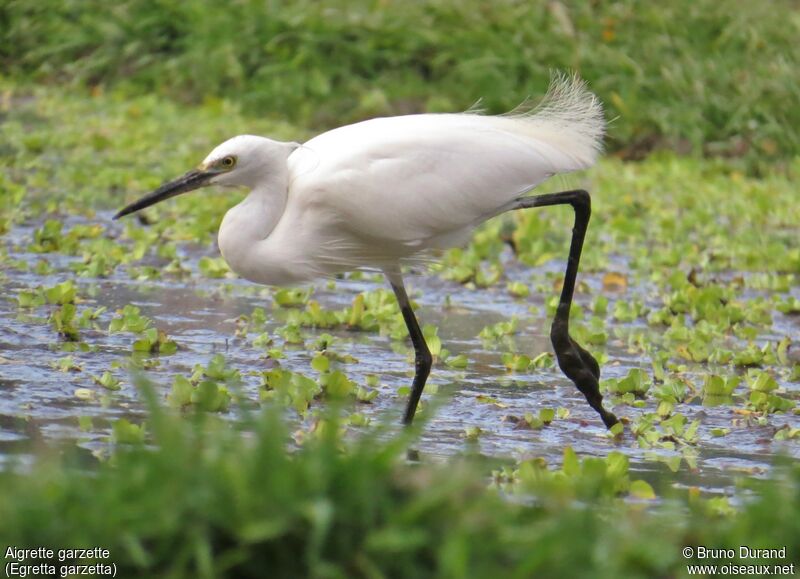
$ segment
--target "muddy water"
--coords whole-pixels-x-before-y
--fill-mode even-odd
[[[175,374],[189,375],[196,364],[206,365],[213,354],[224,353],[229,365],[241,371],[246,397],[258,401],[259,373],[273,364],[247,340],[236,337],[236,318],[261,306],[269,313],[266,331],[273,335],[286,313],[271,308],[270,292],[242,280],[210,280],[194,274],[186,280],[132,281],[121,267],[110,279],[81,279],[68,272],[70,258],[54,254],[29,254],[24,251],[36,224],[14,228],[2,241],[11,259],[34,263],[45,258],[57,272],[42,276],[6,267],[0,308],[0,458],[24,459],[39,442],[69,440],[91,451],[105,448],[110,422],[119,417],[144,419],[143,407],[126,371],[111,365],[127,361],[133,339],[130,333],[109,334],[105,331],[114,311],[129,303],[137,306],[180,345],[177,354],[164,357],[147,373],[166,396]],[[771,418],[771,426],[735,426],[733,406],[704,407],[698,402],[676,407],[690,420],[700,418],[699,443],[689,453],[696,456],[696,469],[683,464],[675,474],[660,461],[681,455],[678,451],[640,449],[630,434],[618,441],[610,439],[598,418],[568,380],[555,367],[510,375],[501,361],[501,348],[486,344],[476,336],[484,326],[516,316],[521,320],[514,350],[533,356],[550,350],[543,295],[534,294],[524,300],[513,299],[503,288],[475,290],[431,276],[412,272],[406,280],[419,306],[420,321],[437,325],[445,348],[470,360],[465,371],[435,365],[429,382],[438,392],[422,410],[428,421],[418,446],[424,455],[433,460],[469,451],[503,459],[540,456],[558,465],[564,446],[571,445],[579,454],[602,456],[615,449],[625,451],[637,476],[678,485],[694,485],[711,492],[727,492],[738,474],[765,475],[779,452],[800,459],[800,445],[795,442],[778,443],[772,440],[776,425],[800,426],[800,417],[789,414]],[[397,423],[406,399],[396,391],[410,384],[413,365],[409,350],[376,333],[329,331],[339,339],[334,349],[359,360],[342,368],[352,379],[364,384],[366,374],[380,375],[379,396],[370,404],[359,404],[356,410],[379,422]],[[68,353],[46,320],[47,307],[29,313],[17,309],[16,296],[22,289],[58,283],[73,277],[85,302],[80,305],[109,308],[99,321],[100,330],[81,330],[81,337],[92,349],[70,353],[83,370],[63,372],[53,366]],[[315,287],[314,298],[327,308],[340,308],[351,303],[356,293],[384,286],[377,276],[366,281],[339,280],[333,288],[322,282]],[[650,367],[649,360],[626,350],[613,336],[605,347],[609,360],[602,370],[604,377],[624,376],[631,367]],[[547,407],[569,409],[569,415],[540,430],[521,429],[512,418]],[[286,346],[282,367],[312,375],[309,365],[312,354],[304,348]],[[527,281],[561,269],[557,263],[533,269],[508,261],[507,277]],[[107,391],[91,379],[110,369],[123,382],[119,391]],[[644,412],[653,412],[658,402],[650,396],[644,408],[615,407],[617,415],[632,419]],[[213,253],[213,248],[181,248],[193,273],[199,256]],[[466,427],[479,427],[482,433],[476,442],[468,442],[463,435]],[[596,293],[601,285],[599,275],[585,274],[581,277]],[[77,388],[91,389],[96,395],[89,401],[75,396]],[[726,437],[714,438],[710,432],[715,427],[732,429]],[[91,417],[93,428],[81,430],[78,417]],[[785,333],[798,335],[796,319],[779,322],[792,325]],[[629,299],[645,289],[632,287],[619,299]],[[307,330],[309,342],[324,332]],[[796,393],[798,385],[782,384]],[[284,347],[276,334],[275,347]],[[497,401],[487,404],[481,395]],[[447,298],[452,307],[442,308]]]

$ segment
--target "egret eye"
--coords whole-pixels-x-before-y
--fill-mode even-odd
[[[222,168],[227,169],[232,169],[236,164],[236,158],[232,156],[227,156],[222,158],[219,163]]]

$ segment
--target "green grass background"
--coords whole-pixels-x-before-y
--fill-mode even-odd
[[[0,136],[0,233],[42,212],[86,214],[118,204],[120,191],[143,191],[193,165],[211,144],[245,130],[290,138],[375,115],[465,109],[479,99],[488,112],[501,112],[544,92],[552,69],[577,70],[605,102],[610,123],[608,149],[625,160],[638,159],[662,148],[694,159],[655,155],[641,165],[603,162],[594,177],[608,193],[594,219],[641,254],[635,267],[650,272],[649,248],[671,234],[683,244],[659,253],[670,268],[700,267],[797,273],[798,254],[791,242],[797,207],[792,201],[800,151],[800,50],[800,10],[794,1],[542,2],[464,0],[343,2],[96,0],[4,0],[0,2]],[[623,458],[588,459],[550,471],[533,460],[514,475],[488,474],[486,464],[469,460],[411,466],[401,460],[408,440],[373,439],[354,445],[340,439],[334,414],[302,448],[287,452],[287,435],[274,413],[241,424],[255,433],[244,438],[214,417],[174,417],[152,404],[146,434],[135,427],[115,428],[112,458],[98,464],[72,451],[44,452],[36,464],[0,473],[0,546],[108,547],[123,577],[671,577],[686,575],[683,545],[789,547],[788,564],[800,557],[800,472],[795,465],[779,471],[734,509],[727,501],[697,497],[695,491],[666,493],[657,506],[630,480]],[[154,228],[168,240],[209,240],[228,200],[217,200],[202,208],[189,202],[159,209],[166,216],[188,215],[186,225],[165,218]],[[516,476],[512,501],[495,492]],[[600,249],[587,252],[588,268],[603,265]],[[744,242],[729,246],[731,231]],[[689,207],[690,219],[672,219]]]
[[[129,93],[157,93],[191,104],[225,97],[255,115],[287,119],[305,126],[327,128],[369,116],[423,111],[462,110],[479,100],[490,113],[509,110],[526,97],[543,94],[552,68],[578,71],[605,102],[612,122],[608,145],[625,155],[636,158],[656,147],[672,147],[684,152],[764,159],[796,155],[800,150],[800,52],[795,47],[800,31],[800,15],[795,1],[673,0],[668,2],[608,1],[357,0],[345,2],[239,0],[235,2],[128,0],[110,3],[99,0],[5,0],[0,6],[0,66],[7,76],[89,87],[121,86]]]

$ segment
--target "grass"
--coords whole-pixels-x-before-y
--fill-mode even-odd
[[[684,0],[651,6],[629,0],[601,3],[455,2],[355,2],[345,10],[333,3],[189,2],[173,5],[143,0],[10,2],[0,6],[0,281],[7,289],[0,312],[18,338],[45,335],[32,364],[47,383],[79,384],[74,393],[77,426],[94,441],[96,459],[70,442],[42,449],[24,463],[5,453],[0,479],[0,541],[4,546],[105,547],[122,577],[282,577],[683,577],[698,559],[683,559],[684,546],[789,548],[786,557],[757,563],[798,564],[800,475],[796,460],[770,456],[782,449],[796,455],[799,366],[796,342],[800,264],[797,235],[798,124],[799,65],[793,45],[800,22],[795,4],[776,0],[765,5]],[[626,419],[625,435],[604,437],[605,457],[579,456],[567,446],[562,456],[489,462],[473,452],[490,433],[464,422],[464,457],[411,464],[402,459],[415,436],[390,433],[369,404],[405,396],[408,382],[387,394],[383,373],[362,375],[350,345],[389,338],[397,352],[407,352],[402,321],[387,291],[367,290],[331,307],[313,290],[274,289],[271,312],[257,307],[214,335],[269,368],[247,373],[218,352],[187,368],[173,362],[192,346],[189,335],[168,335],[150,304],[106,307],[107,293],[126,284],[215,290],[214,298],[246,295],[213,248],[218,221],[242,193],[201,192],[148,209],[141,220],[109,225],[110,211],[194,165],[217,143],[238,132],[301,140],[318,129],[377,114],[465,109],[479,96],[489,111],[502,111],[544,90],[551,68],[576,69],[609,107],[611,154],[588,173],[550,183],[551,188],[587,187],[594,203],[572,330],[603,362],[605,396]],[[552,314],[571,222],[569,210],[510,215],[481,227],[468,247],[447,252],[431,273],[488,299],[523,304],[523,313],[475,330],[482,360],[448,350],[449,336],[430,324],[423,329],[442,373],[455,382],[486,369],[486,358],[501,370],[489,377],[512,388],[515,376],[534,373],[548,380],[559,374],[551,354],[523,351],[516,341],[547,325]],[[766,480],[755,480],[746,460],[736,493],[703,494],[702,452],[739,444],[743,437],[776,465]],[[535,441],[585,428],[567,408],[539,407],[512,422]],[[131,389],[132,368],[170,379],[160,391],[142,382],[132,398],[146,406],[147,415],[106,421],[97,409],[121,410]],[[675,474],[638,480],[632,461],[664,462]],[[502,400],[481,394],[479,405],[503,408]],[[11,348],[0,364],[16,364]]]
[[[644,447],[674,447],[674,440],[694,439],[697,428],[682,417],[693,402],[715,400],[749,416],[753,426],[776,428],[775,437],[797,439],[795,382],[800,373],[791,333],[800,307],[793,292],[800,272],[800,252],[794,242],[799,215],[793,184],[800,168],[791,161],[782,173],[754,179],[723,159],[704,160],[663,153],[636,164],[605,158],[582,182],[594,195],[594,212],[584,255],[573,332],[606,362],[612,346],[646,361],[637,375],[612,375],[602,385],[616,406],[647,409],[649,416],[630,425]],[[253,119],[233,107],[217,103],[187,108],[155,97],[77,96],[42,88],[8,89],[7,101],[16,113],[0,125],[3,205],[0,224],[4,231],[29,222],[34,228],[21,246],[7,248],[14,255],[25,251],[41,256],[37,264],[6,256],[1,265],[11,280],[27,272],[76,276],[92,281],[128,277],[145,282],[162,279],[185,283],[197,274],[185,266],[185,246],[212,247],[220,219],[242,193],[203,191],[147,210],[145,224],[129,219],[117,230],[95,212],[111,210],[193,165],[217,142],[236,132],[260,132],[288,139],[303,133],[288,125]],[[333,356],[313,332],[355,329],[405,340],[405,327],[389,291],[368,292],[335,311],[322,307],[310,292],[284,289],[272,293],[274,317],[284,325],[266,333],[264,312],[242,321],[236,335],[277,361],[283,347],[307,348],[312,369],[324,376],[319,383],[292,368],[260,375],[265,397],[281,400],[303,414],[327,387],[360,398],[375,395],[343,374],[350,360]],[[560,273],[538,269],[564,258],[571,217],[568,211],[530,211],[490,222],[479,230],[469,247],[448,251],[433,269],[439,276],[477,290],[504,288],[517,300],[529,300],[528,294],[549,297],[529,317],[545,328],[553,314]],[[130,306],[117,312],[80,305],[91,298],[70,282],[56,287],[49,284],[20,289],[15,299],[21,316],[31,316],[30,323],[50,323],[59,348],[88,352],[124,335],[134,356],[151,353],[174,354],[181,346],[179,337],[168,336],[158,323]],[[531,358],[514,343],[520,320],[506,320],[481,330],[480,337],[510,372],[557,371],[549,354]],[[228,385],[195,373],[173,385],[174,400],[222,411],[228,406]],[[425,331],[440,364],[456,370],[470,367],[468,356],[450,354],[432,326]],[[232,275],[220,257],[203,256],[196,264],[201,279],[216,280]],[[512,282],[506,277],[515,262],[535,271],[526,280]],[[123,374],[107,375],[112,367],[96,373],[99,386],[117,385]],[[69,255],[69,267],[54,270],[49,258]],[[311,362],[320,355],[334,357],[321,373]],[[576,179],[566,177],[546,186],[560,189]],[[515,256],[509,266],[508,246]],[[80,219],[65,225],[71,215]]]
[[[291,120],[304,126],[329,127],[369,116],[427,110],[463,110],[479,99],[490,112],[508,111],[529,95],[542,95],[551,69],[577,69],[609,108],[611,149],[634,158],[661,147],[712,155],[746,158],[748,166],[768,170],[763,161],[792,157],[800,151],[797,132],[785,128],[800,125],[797,108],[785,105],[800,98],[800,63],[793,47],[800,23],[800,15],[794,2],[775,0],[763,4],[681,0],[658,6],[627,0],[603,3],[435,1],[323,3],[306,0],[289,3],[245,1],[224,6],[201,0],[169,6],[152,0],[126,0],[111,6],[91,0],[66,3],[49,0],[34,3],[11,0],[0,7],[0,21],[5,31],[0,46],[0,61],[11,78],[64,83],[100,90],[117,85],[128,94],[158,93],[184,102],[199,103],[222,99],[240,104],[252,115]]]
[[[280,417],[273,412],[254,415],[240,423],[248,437],[208,414],[177,417],[159,407],[149,386],[142,386],[151,407],[147,423],[149,443],[118,444],[109,460],[88,468],[75,452],[39,460],[32,468],[0,472],[0,542],[20,548],[106,548],[111,556],[96,562],[115,564],[120,577],[261,577],[268,570],[271,577],[527,577],[541,574],[554,577],[685,577],[686,565],[705,561],[683,558],[682,547],[699,545],[716,548],[789,546],[786,558],[769,561],[778,564],[797,563],[800,528],[795,514],[800,506],[800,468],[785,466],[771,482],[749,483],[758,496],[741,495],[744,503],[737,513],[721,499],[704,499],[685,489],[654,505],[649,487],[630,480],[624,455],[615,452],[605,459],[579,459],[567,448],[562,469],[552,472],[536,461],[524,462],[516,472],[494,472],[490,489],[484,465],[467,459],[445,465],[405,463],[401,458],[412,439],[368,436],[355,443],[342,441],[335,411],[326,413],[305,443],[292,451]],[[92,562],[72,559],[58,564]],[[518,493],[522,500],[507,500]]]

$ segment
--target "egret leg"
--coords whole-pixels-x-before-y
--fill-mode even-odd
[[[432,365],[432,357],[420,328],[404,286],[402,276],[398,272],[386,272],[386,276],[390,283],[399,305],[415,350],[415,374],[410,395],[403,419],[403,424],[408,425],[412,422],[422,393]]]
[[[568,204],[572,206],[575,213],[575,218],[566,270],[558,308],[552,324],[550,336],[560,368],[586,398],[590,406],[598,413],[608,429],[619,421],[616,416],[604,409],[599,388],[600,367],[595,358],[569,335],[569,317],[583,244],[591,213],[591,198],[586,190],[571,190],[565,192],[518,198],[509,209],[519,209]]]

